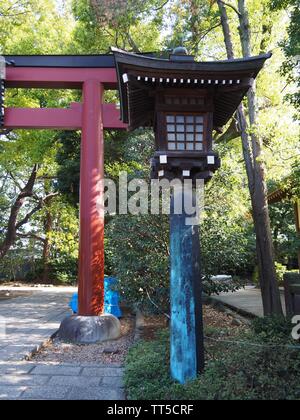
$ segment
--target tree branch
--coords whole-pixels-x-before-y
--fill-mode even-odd
[[[31,239],[30,238],[38,240],[44,243],[46,240],[46,238],[44,238],[38,235],[31,233],[24,234],[20,233],[17,233],[17,236],[21,238],[27,239]]]
[[[220,3],[224,4],[223,5],[228,7],[234,10],[236,14],[240,17],[241,15],[240,11],[233,5],[222,0],[220,0]]]
[[[170,1],[171,0],[166,0],[164,3],[156,8],[152,9],[154,12],[158,11],[164,8]]]
[[[32,216],[37,212],[42,209],[44,205],[49,203],[53,198],[59,195],[59,194],[57,191],[56,193],[52,193],[48,195],[43,198],[39,199],[39,204],[26,215],[16,226],[16,231],[20,229],[23,225],[27,224]]]

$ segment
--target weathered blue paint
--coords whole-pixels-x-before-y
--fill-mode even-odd
[[[186,226],[186,218],[192,215],[186,215],[184,211],[181,215],[174,214],[174,199],[179,199],[177,194],[181,194],[181,199],[190,199],[187,194],[194,194],[191,192],[175,192],[172,198],[170,222],[171,226],[170,243],[171,265],[171,372],[172,378],[183,384],[190,380],[195,379],[199,373],[203,370],[204,366],[203,324],[202,315],[202,290],[200,268],[200,252],[199,231],[198,226]]]

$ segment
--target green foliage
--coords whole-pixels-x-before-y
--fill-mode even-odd
[[[300,0],[271,0],[271,3],[274,9],[278,9],[287,8],[290,12],[290,20],[288,30],[288,35],[281,45],[287,58],[282,67],[282,72],[287,76],[289,83],[294,84],[294,92],[290,93],[288,97],[293,105],[295,105],[299,110],[300,106],[300,73],[299,68],[300,46]]]
[[[77,52],[92,53],[108,52],[111,46],[127,49],[137,52],[140,51],[156,51],[160,49],[160,29],[161,25],[163,8],[159,9],[165,0],[130,0],[125,2],[121,0],[108,0],[99,2],[92,0],[75,0],[73,3],[73,11],[77,24],[74,33],[74,39]],[[142,32],[143,36],[139,36]]]
[[[0,281],[22,281],[35,265],[35,254],[39,251],[33,247],[31,243],[25,250],[20,244],[16,243],[15,249],[11,250],[3,260],[0,260]]]
[[[276,262],[275,265],[276,274],[278,283],[281,287],[283,284],[283,278],[285,273],[287,269],[287,267],[286,266],[281,264],[281,263]]]
[[[167,216],[139,216],[124,215],[114,217],[107,225],[106,231],[107,241],[107,264],[119,280],[119,290],[123,297],[129,302],[140,305],[145,310],[156,311],[157,307],[164,311],[169,311],[169,222]],[[237,278],[230,282],[220,282],[211,279],[211,275],[225,273],[218,271],[229,267],[229,260],[234,264],[230,267],[238,272],[237,262],[232,259],[232,248],[228,247],[224,250],[216,251],[207,248],[201,257],[204,264],[204,270],[205,278],[203,284],[205,293],[210,294],[237,290],[241,285]]]
[[[72,257],[67,255],[64,255],[57,259],[51,259],[48,263],[48,276],[47,281],[52,284],[57,284],[72,285],[76,284],[78,276],[78,263],[77,258]],[[29,271],[26,274],[24,280],[30,283],[42,283],[43,275],[45,269],[45,265],[43,260],[36,260]]]
[[[59,146],[56,158],[58,166],[57,178],[59,191],[66,197],[71,204],[75,206],[79,203],[80,171],[80,158],[81,138],[80,133],[74,132],[62,132],[57,137],[57,141],[59,142]]]
[[[279,344],[283,344],[284,341],[289,342],[291,337],[291,333],[293,326],[290,320],[284,317],[280,316],[270,316],[272,317],[256,318],[252,321],[252,325],[253,333],[257,336],[259,340],[263,339],[267,343],[273,343],[277,340]]]
[[[228,146],[224,157],[224,146],[219,146],[222,159],[222,167],[215,175],[212,181],[206,188],[204,206],[204,211],[202,216],[201,231],[202,262],[204,266],[205,275],[228,274],[236,276],[247,276],[252,273],[255,262],[255,238],[253,230],[252,218],[248,208],[248,202],[249,198],[243,186],[245,181],[244,174],[240,171],[237,159],[236,146],[234,145],[230,147]]]
[[[140,305],[143,309],[157,311],[149,299],[150,298],[162,310],[168,310],[169,302],[169,277],[168,273],[169,259],[169,253],[168,218],[159,216],[139,216],[124,215],[114,217],[107,226],[106,233],[108,240],[108,247],[111,251],[111,257],[110,264],[119,281],[119,290],[122,296],[129,302]]]
[[[300,282],[300,276],[299,271],[293,270],[295,271],[290,271],[285,273],[284,276],[284,280],[285,280],[290,284],[299,284]]]
[[[24,1],[6,0],[0,0],[0,10],[8,11],[0,16],[0,39],[1,53],[24,54],[56,54],[64,52],[68,50],[74,24],[74,20],[69,11],[68,1],[67,0],[64,7],[59,9],[56,0],[28,0]]]
[[[299,381],[300,377],[300,353],[295,342],[291,341],[290,337],[292,325],[284,319],[268,319],[255,321],[251,331],[243,333],[228,342],[218,339],[222,333],[220,328],[211,329],[205,333],[209,336],[206,345],[209,354],[205,371],[199,378],[183,386],[173,382],[170,378],[169,367],[169,332],[167,331],[159,335],[155,341],[138,343],[130,351],[126,361],[125,372],[125,381],[129,399],[136,400],[285,400],[300,399]]]
[[[270,207],[270,215],[276,259],[281,264],[293,266],[297,260],[297,255],[300,244],[299,238],[296,231],[294,209],[293,203],[289,201],[284,201],[284,202],[275,204]]]

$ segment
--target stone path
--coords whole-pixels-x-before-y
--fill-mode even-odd
[[[263,310],[262,299],[260,290],[252,287],[247,287],[245,288],[233,293],[222,293],[218,296],[213,296],[212,299],[219,301],[224,304],[233,309],[238,311],[242,314],[259,317],[263,317]],[[281,296],[284,311],[285,309],[285,305],[284,294],[282,291]]]
[[[0,400],[124,400],[123,381],[123,369],[119,366],[110,367],[98,365],[59,364],[37,364],[30,362],[0,362]]]
[[[6,300],[0,300],[0,400],[30,399],[37,400],[121,400],[125,398],[123,389],[122,379],[123,371],[121,366],[107,366],[84,364],[69,364],[37,363],[25,361],[25,358],[47,341],[58,330],[61,320],[72,312],[67,308],[71,295],[77,289],[71,288],[40,288],[36,289],[28,288],[32,295]],[[0,287],[0,291],[11,289]],[[26,290],[18,288],[17,291]]]
[[[64,318],[72,313],[68,308],[68,304],[72,295],[76,289],[72,288],[43,288],[31,289],[32,295],[23,297],[0,301],[0,361],[18,360],[22,360],[32,352],[36,350],[57,331],[63,318]],[[18,288],[17,291],[26,290],[26,288]],[[7,290],[7,288],[0,288],[0,290]]]

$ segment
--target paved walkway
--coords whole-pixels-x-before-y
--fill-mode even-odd
[[[124,400],[123,381],[123,369],[120,367],[110,367],[98,365],[79,364],[45,364],[41,363],[37,364],[29,362],[13,362],[0,362],[0,400]]]
[[[61,320],[72,312],[67,308],[71,296],[76,289],[72,288],[19,288],[15,291],[29,291],[31,295],[5,300],[0,300],[0,400],[30,399],[37,400],[120,400],[124,399],[124,393],[122,387],[122,378],[123,372],[121,367],[83,364],[67,364],[39,363],[27,362],[25,358],[47,341],[58,330]],[[0,291],[12,289],[0,287]]]
[[[222,293],[218,296],[213,296],[212,299],[219,301],[231,308],[238,311],[242,314],[259,317],[263,317],[263,307],[261,294],[261,290],[251,287],[247,287],[245,288],[233,293]],[[282,291],[281,296],[284,311],[285,309],[285,304],[284,295]]]
[[[57,331],[62,320],[71,313],[68,308],[68,304],[72,295],[76,289],[72,288],[15,288],[15,292],[27,291],[33,294],[29,296],[26,296],[0,301],[0,361],[6,361],[13,360],[15,361],[22,360],[33,351],[35,351]],[[0,287],[0,291],[12,289]]]

